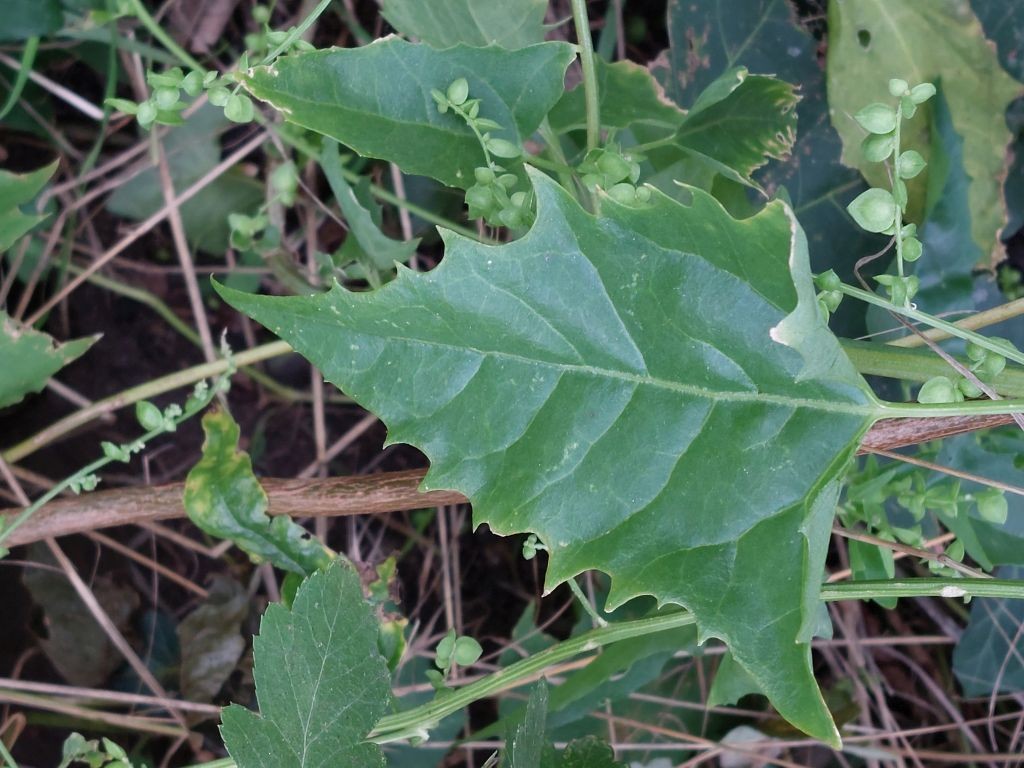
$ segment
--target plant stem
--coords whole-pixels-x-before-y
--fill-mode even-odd
[[[950,370],[948,363],[926,350],[898,348],[888,344],[841,339],[841,346],[859,373],[922,383],[935,376],[948,375]],[[1024,399],[1024,368],[1009,364],[1003,371],[991,380],[990,384],[997,393],[1005,397]],[[968,367],[971,362],[963,358],[957,358],[963,364]]]
[[[899,167],[902,114],[902,100],[898,100],[896,111],[896,124],[894,132],[894,143],[892,173],[892,186],[894,191],[900,182]],[[898,275],[901,280],[904,276],[903,241],[902,229],[903,225],[903,204],[897,200],[895,222],[896,258]],[[909,298],[905,300],[909,303]]]
[[[49,427],[2,452],[3,459],[9,463],[15,463],[56,439],[104,414],[152,397],[183,387],[192,385],[201,380],[218,376],[226,372],[233,364],[241,367],[292,352],[287,342],[276,341],[234,354],[231,362],[226,358],[192,367],[145,383],[96,402],[56,422]]]
[[[129,4],[133,13],[152,36],[159,42],[182,63],[202,74],[206,74],[206,68],[180,46],[164,31],[160,25],[149,13],[140,0],[129,0]]]
[[[382,718],[366,739],[381,744],[425,735],[426,731],[445,717],[480,699],[523,684],[533,679],[549,666],[618,641],[663,631],[684,627],[695,623],[695,617],[688,612],[680,611],[632,621],[620,622],[597,628],[555,645],[428,703],[404,712]]]
[[[381,744],[412,738],[421,738],[442,719],[475,701],[535,680],[547,667],[619,641],[684,627],[695,623],[695,617],[685,610],[632,621],[620,622],[597,628],[562,642],[421,706],[382,718],[368,735],[366,740]],[[824,584],[821,589],[821,600],[828,602],[843,600],[864,600],[879,597],[941,597],[954,598],[966,596],[1024,599],[1024,581],[993,579],[925,578]]]
[[[262,60],[262,64],[270,63],[302,36],[305,32],[319,17],[327,8],[331,4],[332,0],[321,0],[314,10],[295,28],[291,32],[285,39]]]
[[[911,307],[901,307],[875,294],[842,283],[840,290],[844,294],[909,318],[935,328],[940,329],[952,336],[972,342],[983,348],[1013,361],[1024,366],[1024,356],[1021,352],[1009,349],[994,342],[982,335],[940,319]]]
[[[582,70],[585,99],[587,130],[587,147],[588,151],[596,148],[600,143],[600,105],[596,71],[595,56],[588,15],[586,0],[572,0],[572,11],[578,42]]]
[[[570,578],[567,583],[570,588],[570,590],[597,627],[604,627],[608,625],[608,621],[599,614],[595,606],[591,603],[589,599],[583,592],[579,585],[574,578]]]
[[[18,764],[15,760],[10,752],[7,748],[2,739],[0,739],[0,757],[2,757],[6,768],[19,768]]]
[[[965,330],[976,330],[1009,320],[1024,314],[1024,297],[971,315],[954,323],[956,327]],[[950,338],[952,334],[938,328],[923,332],[923,337],[916,334],[911,334],[889,342],[888,346],[909,348],[926,345],[925,339],[933,341],[940,341]]]

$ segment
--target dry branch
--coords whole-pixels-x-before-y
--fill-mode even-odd
[[[419,492],[418,486],[426,470],[412,470],[372,475],[316,479],[260,479],[268,495],[270,514],[308,517],[377,514],[465,502],[463,495],[449,491]],[[97,492],[50,503],[30,518],[10,536],[6,543],[10,545],[24,544],[43,539],[127,524],[134,524],[184,516],[182,501],[183,483],[156,486],[132,487]],[[939,419],[895,419],[879,421],[861,442],[860,453],[877,449],[890,450],[930,440],[1008,423],[1011,418],[1003,416],[986,416]],[[17,516],[21,509],[0,510],[3,517]]]

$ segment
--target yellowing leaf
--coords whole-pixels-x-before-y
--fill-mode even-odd
[[[1007,147],[1012,137],[1003,118],[1009,103],[1022,94],[1024,87],[1001,69],[994,47],[988,42],[968,0],[930,0],[926,2],[891,2],[887,0],[838,0],[829,5],[828,92],[832,121],[844,144],[843,162],[860,169],[874,186],[888,186],[885,167],[865,162],[859,148],[866,134],[852,116],[871,102],[895,103],[888,91],[888,79],[899,76],[914,86],[925,82],[941,83],[956,132],[962,136],[964,169],[972,180],[968,191],[973,239],[993,263],[1002,259],[1002,248],[996,237],[1008,219],[1002,191],[1008,168]],[[924,107],[905,125],[903,149],[913,148],[928,156],[930,108]],[[927,170],[915,184],[923,191]]]

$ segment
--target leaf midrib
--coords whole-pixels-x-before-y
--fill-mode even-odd
[[[484,350],[469,346],[463,346],[437,341],[412,338],[390,334],[385,335],[356,330],[361,335],[390,342],[405,342],[409,344],[429,346],[459,352],[470,352],[481,356],[503,359],[537,367],[545,367],[565,373],[572,372],[618,380],[638,385],[646,385],[681,394],[713,401],[756,403],[763,403],[792,408],[806,408],[828,413],[854,415],[873,418],[881,415],[881,410],[870,404],[843,403],[834,401],[799,398],[760,392],[744,392],[716,390],[655,377],[649,375],[645,376],[595,366],[537,360],[505,351],[493,350]]]

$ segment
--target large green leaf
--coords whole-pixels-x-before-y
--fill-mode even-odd
[[[543,43],[511,52],[496,47],[476,48],[460,46],[442,51],[388,37],[357,49],[332,49],[284,57],[271,66],[256,68],[243,82],[255,96],[274,105],[290,121],[333,138],[362,155],[393,161],[408,173],[430,176],[450,186],[469,187],[474,183],[473,168],[483,164],[483,152],[471,129],[454,113],[441,114],[430,94],[432,89],[444,90],[455,79],[466,78],[472,98],[481,98],[480,116],[494,120],[503,127],[492,134],[519,145],[533,133],[563,92],[563,75],[574,55],[572,47],[564,43]]]
[[[838,740],[812,676],[809,646],[839,476],[879,408],[817,313],[803,236],[786,206],[775,201],[751,218],[736,221],[708,194],[693,189],[689,206],[655,193],[651,205],[634,209],[603,200],[601,219],[588,215],[552,181],[535,173],[538,220],[526,237],[504,247],[487,247],[446,232],[447,253],[440,267],[425,275],[402,269],[397,280],[372,295],[341,290],[310,297],[270,298],[219,289],[227,300],[285,338],[337,385],[388,423],[391,442],[407,442],[422,449],[433,463],[422,487],[457,489],[472,500],[476,520],[501,534],[535,531],[549,548],[548,589],[590,568],[612,575],[611,608],[642,594],[686,606],[697,614],[701,638],[722,637],[786,718],[820,739]]]
[[[507,49],[518,49],[543,41],[545,33],[544,19],[548,4],[546,0],[431,0],[384,0],[381,12],[390,24],[403,34],[414,36],[435,48],[446,48],[461,44],[478,47],[494,45]]]
[[[378,719],[392,708],[392,696],[386,663],[378,650],[378,624],[364,598],[359,578],[350,565],[338,560],[326,570],[315,573],[299,588],[291,610],[277,603],[269,606],[260,625],[260,634],[254,641],[254,672],[260,715],[235,704],[222,711],[222,734],[229,752],[239,768],[333,768],[337,766],[384,767],[385,761],[381,747],[363,740]]]
[[[205,437],[202,459],[190,470],[185,482],[183,503],[188,517],[200,528],[211,535],[232,541],[254,559],[269,561],[278,567],[302,575],[308,575],[328,564],[330,559],[320,542],[310,537],[303,528],[286,516],[269,517],[266,513],[268,503],[266,493],[253,473],[250,457],[238,449],[240,428],[226,410],[207,412],[202,421]]]
[[[887,171],[879,164],[865,162],[859,148],[865,134],[851,116],[871,102],[892,102],[886,86],[890,77],[900,77],[913,83],[941,81],[956,132],[964,138],[963,155],[965,170],[972,180],[968,195],[972,221],[971,232],[986,261],[1003,258],[997,236],[1007,219],[1001,188],[1007,173],[1007,146],[1011,138],[1004,117],[1008,104],[1024,92],[1023,87],[1003,70],[967,0],[936,0],[926,3],[892,3],[885,0],[843,0],[829,5],[828,92],[833,122],[844,142],[844,162],[860,169],[875,186],[887,184]],[[927,152],[929,110],[925,109],[909,125],[905,143]]]
[[[60,0],[5,0],[3,10],[3,22],[0,26],[0,41],[20,41],[31,37],[48,35],[60,29],[63,23],[63,16]]]
[[[954,651],[953,658],[953,670],[967,696],[987,696],[1001,692],[1019,694],[1024,688],[1024,600],[979,598],[972,601],[969,622]],[[995,575],[1000,579],[1024,579],[1024,567],[1006,567],[998,570]]]
[[[7,314],[0,310],[0,360],[4,361],[0,369],[0,408],[17,403],[27,394],[40,391],[53,374],[82,355],[98,340],[98,336],[83,338],[61,344],[45,333],[17,326]]]
[[[784,187],[808,239],[811,262],[816,271],[834,268],[848,283],[853,281],[852,267],[859,257],[878,250],[885,241],[860,229],[846,211],[846,207],[866,186],[859,173],[840,164],[841,143],[828,118],[824,75],[817,59],[818,42],[797,24],[789,0],[669,0],[668,25],[671,48],[654,69],[678,104],[692,104],[720,72],[742,65],[754,72],[770,72],[786,82],[798,84],[801,100],[797,107],[797,139],[788,159],[769,164],[758,172],[756,179],[772,197]],[[863,333],[863,314],[850,302],[844,302],[832,324],[851,336]]]

